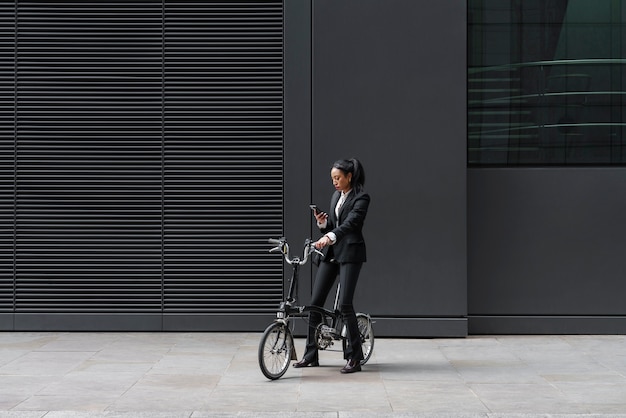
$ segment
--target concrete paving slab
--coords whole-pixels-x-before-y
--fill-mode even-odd
[[[260,372],[257,362],[257,345],[262,333],[0,333],[0,418],[16,418],[239,417],[366,418],[370,417],[475,418],[626,418],[626,336],[474,336],[464,339],[378,339],[371,359],[359,374],[343,375],[338,371],[345,363],[339,351],[327,351],[320,354],[321,367],[290,370],[278,381],[269,381]],[[304,339],[295,340],[299,354],[304,348]]]

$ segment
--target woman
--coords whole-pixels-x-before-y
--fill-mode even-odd
[[[362,231],[370,200],[369,195],[363,191],[365,177],[363,167],[357,159],[335,161],[331,170],[331,179],[336,190],[331,199],[331,214],[320,212],[313,213],[319,228],[324,235],[314,244],[317,249],[323,249],[324,254],[318,268],[312,294],[311,305],[323,306],[338,274],[341,287],[339,305],[347,330],[348,343],[344,354],[347,364],[341,369],[341,373],[352,373],[361,371],[361,362],[363,356],[355,311],[353,305],[353,298],[362,264],[366,261],[366,249]],[[295,368],[319,366],[315,332],[322,319],[320,314],[311,312],[309,316],[309,324],[305,354],[299,362],[293,363]]]

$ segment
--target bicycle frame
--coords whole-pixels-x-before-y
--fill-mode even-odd
[[[269,241],[280,245],[269,252],[278,252],[278,249],[284,255],[286,262],[292,266],[292,275],[289,282],[289,287],[286,299],[280,303],[277,313],[277,321],[281,321],[287,326],[292,316],[298,316],[308,312],[313,312],[321,314],[323,318],[330,318],[332,322],[330,328],[324,337],[338,340],[345,337],[345,331],[338,333],[337,328],[342,318],[340,311],[338,309],[338,303],[340,291],[340,285],[338,285],[332,310],[320,306],[312,305],[295,305],[297,298],[296,291],[299,278],[300,267],[306,263],[310,254],[314,252],[323,254],[316,250],[310,239],[305,240],[304,258],[290,258],[289,249],[288,244],[283,239],[279,240],[271,240]]]
[[[290,318],[312,312],[319,313],[322,317],[322,321],[315,330],[316,334],[315,338],[318,349],[324,350],[333,345],[333,340],[341,340],[345,350],[347,342],[344,323],[341,333],[336,330],[343,321],[341,313],[338,309],[338,303],[341,286],[338,284],[333,310],[324,307],[312,305],[305,305],[297,306],[297,288],[299,277],[300,267],[308,262],[308,257],[314,252],[321,254],[309,238],[305,242],[304,254],[302,258],[297,257],[291,258],[288,245],[285,238],[279,239],[270,239],[269,242],[278,246],[269,251],[275,253],[280,252],[288,264],[292,266],[292,273],[286,298],[281,302],[276,314],[276,319],[265,329],[259,344],[258,355],[259,365],[263,374],[271,380],[279,379],[288,369],[290,360],[298,360],[292,334],[289,325]],[[361,364],[365,364],[369,359],[373,348],[374,340],[371,317],[367,314],[357,313],[357,321],[362,340],[368,346]]]

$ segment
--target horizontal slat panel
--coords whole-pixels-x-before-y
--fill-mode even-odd
[[[97,1],[20,1],[18,18],[19,46],[17,101],[19,140],[17,190],[17,312],[159,312],[161,307],[162,93],[162,1],[101,2]]]
[[[0,38],[0,135],[0,257],[0,309],[22,313],[264,313],[274,308],[282,293],[282,263],[267,255],[266,237],[282,234],[282,2],[265,0],[195,1],[140,0],[125,2],[75,0],[53,1],[17,1],[19,13],[0,22],[0,35],[12,38],[10,42]],[[14,2],[0,2],[12,14]]]
[[[166,2],[165,51],[165,266],[165,313],[184,313],[263,312],[275,308],[282,294],[282,265],[270,257],[263,257],[267,250],[267,237],[280,235],[282,230],[282,3],[269,1],[245,2],[173,2]]]
[[[13,1],[0,0],[0,312],[9,312],[13,311],[14,265],[13,251],[14,241],[14,169],[15,163],[14,148],[14,90],[15,22],[14,5]]]

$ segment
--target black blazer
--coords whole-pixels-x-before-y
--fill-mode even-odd
[[[335,244],[326,247],[324,251],[325,255],[323,259],[325,261],[333,260],[342,263],[357,263],[366,261],[366,247],[362,231],[364,222],[370,201],[369,195],[363,191],[359,192],[352,190],[348,195],[339,212],[339,216],[335,216],[335,208],[341,195],[341,191],[336,191],[333,195],[331,199],[326,228],[321,228],[321,232],[325,234],[332,231],[337,237]]]

